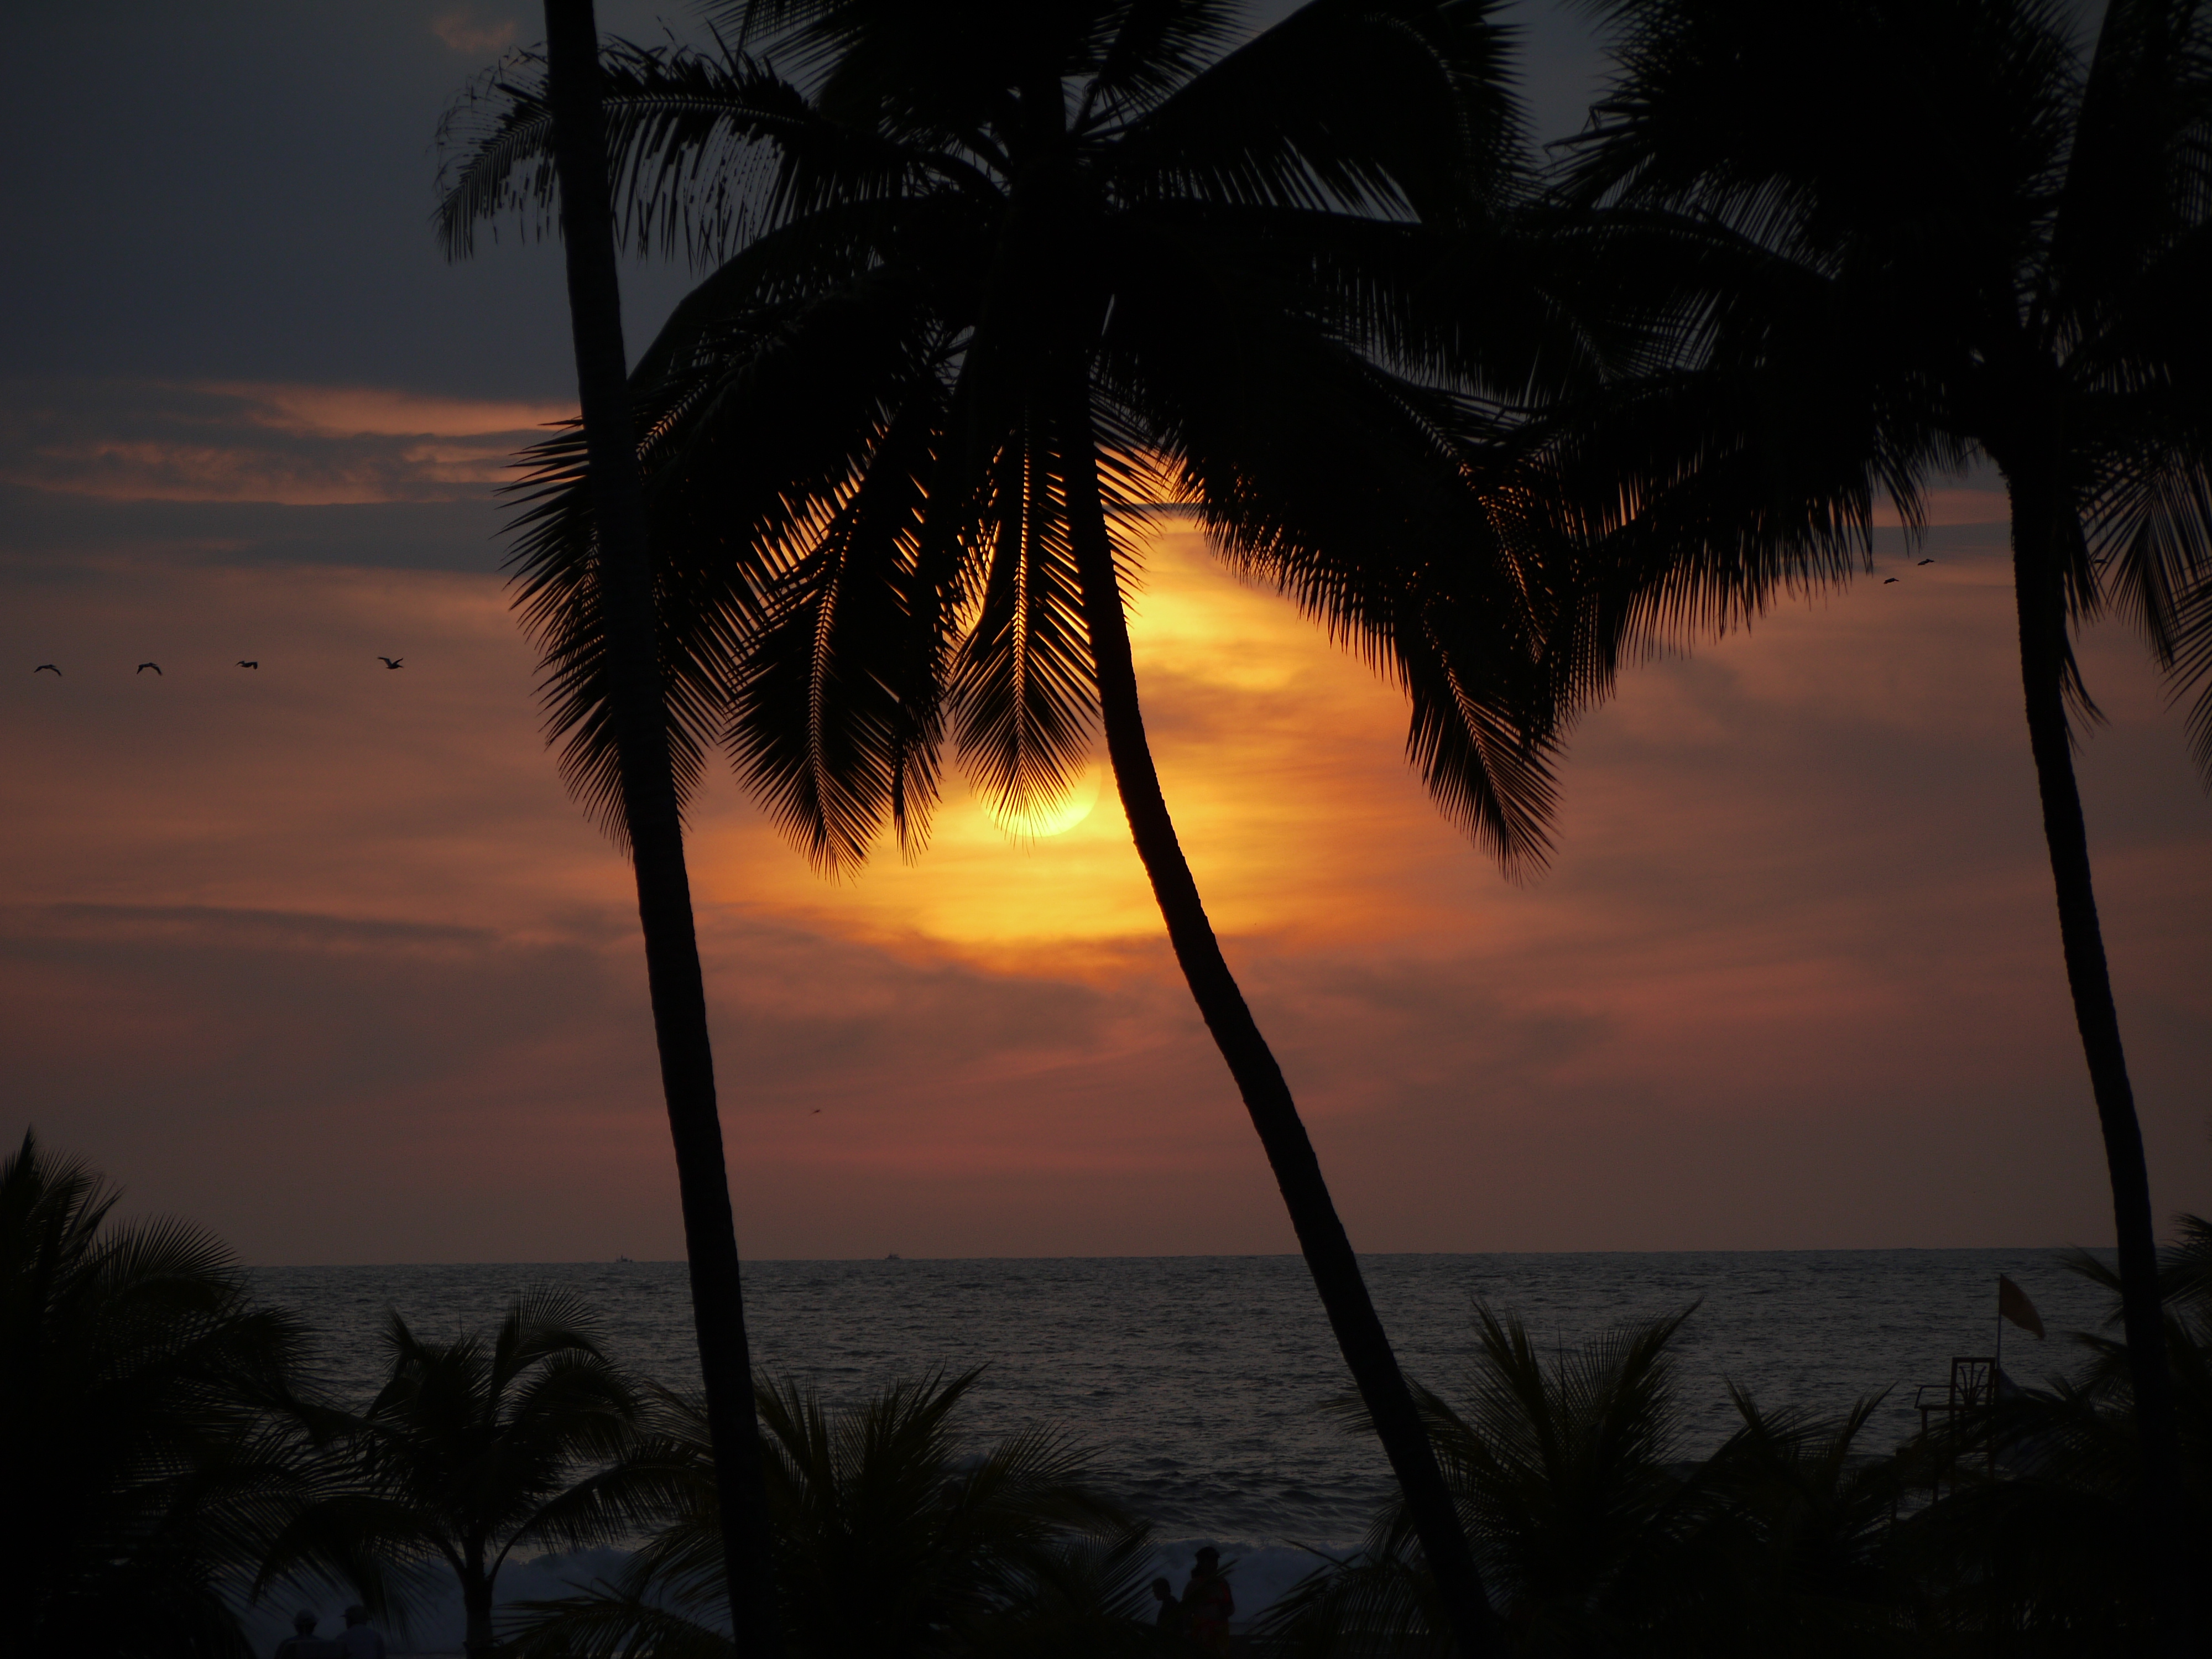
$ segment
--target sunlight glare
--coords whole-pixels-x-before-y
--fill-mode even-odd
[[[1005,811],[979,795],[975,798],[979,810],[1009,836],[1024,841],[1054,837],[1066,833],[1087,818],[1097,804],[1102,790],[1102,769],[1095,759],[1087,763],[1057,803],[1037,803],[1025,809]]]

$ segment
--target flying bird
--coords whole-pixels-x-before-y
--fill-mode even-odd
[[[1898,582],[1900,579],[1893,577],[1885,579],[1883,585],[1890,585]]]
[[[258,670],[258,665],[257,660],[239,659],[236,665],[245,669]]]
[[[62,677],[62,672],[54,665],[50,663],[38,665],[33,672],[49,672],[56,673],[57,677]]]
[[[403,666],[404,659],[395,659],[379,655],[378,659],[383,663],[388,670],[398,670]]]
[[[1931,564],[1935,562],[1932,557],[1928,558],[1924,558],[1917,562],[1919,566],[1924,566]]]
[[[162,672],[158,664],[151,661],[146,661],[138,665],[136,672],[142,673],[148,668],[152,668],[158,677],[162,676]]]

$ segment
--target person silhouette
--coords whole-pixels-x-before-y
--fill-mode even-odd
[[[368,1616],[365,1607],[354,1604],[344,1610],[345,1626],[334,1646],[343,1659],[386,1659],[386,1647],[384,1638],[367,1623]]]
[[[314,1633],[319,1620],[317,1614],[308,1610],[301,1610],[294,1616],[294,1635],[279,1642],[274,1651],[274,1659],[340,1659],[337,1644],[317,1637]]]
[[[1156,1616],[1157,1628],[1164,1636],[1180,1635],[1184,1626],[1183,1609],[1175,1596],[1170,1581],[1164,1577],[1156,1577],[1150,1584],[1151,1593],[1158,1605]]]
[[[1194,1568],[1179,1602],[1192,1643],[1201,1654],[1219,1655],[1227,1653],[1230,1620],[1234,1613],[1234,1600],[1227,1580],[1219,1569],[1219,1551],[1209,1546],[1195,1552]]]

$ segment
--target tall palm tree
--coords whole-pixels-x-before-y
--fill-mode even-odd
[[[29,1133],[0,1166],[0,1581],[9,1652],[30,1659],[96,1650],[128,1658],[245,1659],[250,1649],[226,1586],[244,1582],[296,1504],[317,1496],[316,1468],[295,1429],[292,1383],[307,1348],[305,1333],[289,1315],[250,1305],[233,1257],[211,1237],[173,1220],[116,1225],[111,1214],[119,1195],[82,1163],[56,1158]]]
[[[2129,1346],[2092,1334],[2075,1333],[2087,1363],[2049,1389],[2015,1393],[1926,1452],[1938,1463],[1953,1460],[1978,1468],[1988,1456],[2004,1479],[1963,1481],[1899,1529],[1902,1552],[1924,1575],[1932,1601],[1951,1628],[2042,1643],[2044,1650],[2094,1656],[2145,1651],[2159,1620],[2158,1557],[2138,1496],[2147,1449],[2134,1400]],[[2212,1316],[2203,1271],[2212,1233],[2202,1218],[2182,1216],[2183,1243],[2162,1252],[2168,1350],[2180,1432],[2184,1548],[2198,1563],[2212,1543]],[[2122,1286],[2110,1263],[2083,1250],[2063,1255],[2061,1263],[2114,1293],[2107,1328],[2123,1323]]]
[[[1595,491],[1641,515],[1617,538],[1635,597],[1610,620],[1630,632],[1698,610],[1724,614],[1777,576],[1832,573],[1863,541],[1879,494],[1917,524],[1929,479],[1984,457],[2008,489],[2022,681],[2067,972],[2110,1170],[2136,1397],[2148,1446],[2143,1500],[2165,1557],[2168,1643],[2190,1624],[2178,1535],[2177,1439],[2158,1300],[2155,1236],[2145,1159],[2096,907],[2068,710],[2094,714],[2072,655],[2070,629],[2110,606],[2131,618],[2184,690],[2212,665],[2212,326],[2202,298],[2212,287],[2212,7],[2190,0],[2110,0],[2092,43],[2076,40],[2072,9],[2045,0],[1604,0],[1618,38],[1619,74],[1572,152],[1569,188],[1581,204],[1602,207],[1646,283],[1672,282],[1676,363],[1608,399],[1561,447]],[[2212,699],[2195,709],[2198,757],[2212,765]]]
[[[598,73],[599,40],[591,0],[547,0],[546,133],[557,178],[584,442],[593,459],[590,507],[596,570],[594,654],[605,693],[590,723],[613,770],[599,797],[607,822],[631,854],[665,1099],[675,1152],[697,1345],[707,1410],[726,1451],[719,1467],[731,1583],[743,1587],[738,1609],[749,1650],[769,1659],[781,1650],[772,1620],[745,1627],[751,1609],[770,1605],[769,1549],[738,1253],[684,849],[667,702],[672,690],[656,644],[647,522],[635,456]]]
[[[720,744],[787,830],[826,869],[858,864],[886,820],[909,852],[925,842],[947,732],[985,797],[1014,811],[1057,799],[1101,721],[1121,801],[1180,966],[1259,1133],[1330,1322],[1434,1563],[1464,1652],[1489,1651],[1488,1603],[1287,1084],[1224,960],[1168,813],[1146,738],[1123,605],[1137,554],[1115,532],[1116,509],[1164,499],[1192,507],[1233,566],[1276,584],[1407,686],[1414,706],[1409,747],[1441,805],[1508,863],[1541,857],[1553,683],[1542,655],[1544,592],[1507,495],[1484,495],[1483,412],[1449,389],[1470,319],[1435,300],[1455,249],[1480,243],[1515,187],[1515,124],[1485,0],[1320,0],[1246,42],[1225,0],[1003,0],[986,5],[886,0],[732,7],[727,35],[764,52],[617,49],[607,62],[610,144],[634,234],[713,264],[632,374],[682,781]],[[607,465],[569,435],[541,447],[540,494],[519,551],[523,598],[559,690],[570,775],[605,801],[616,788],[588,490]],[[458,252],[484,216],[544,201],[545,99],[520,76],[499,86],[443,208]]]
[[[338,1425],[350,1452],[355,1477],[347,1488],[303,1510],[274,1543],[262,1567],[265,1580],[305,1567],[421,1591],[439,1568],[452,1573],[463,1595],[465,1652],[477,1659],[494,1650],[493,1603],[500,1570],[516,1548],[586,1547],[630,1536],[653,1516],[665,1495],[657,1468],[637,1457],[640,1389],[603,1352],[592,1315],[568,1294],[540,1290],[517,1297],[489,1340],[470,1332],[447,1344],[423,1340],[393,1311],[384,1335],[392,1358],[387,1381],[363,1413]]]
[[[982,1654],[1042,1637],[1028,1652],[1146,1651],[1149,1534],[1089,1483],[1088,1455],[1054,1431],[1024,1431],[973,1449],[957,1431],[958,1407],[980,1373],[895,1382],[855,1406],[834,1410],[808,1388],[763,1381],[758,1394],[779,1553],[780,1606],[794,1649],[813,1659],[872,1659],[878,1655]],[[655,1431],[640,1457],[661,1469],[672,1511],[665,1523],[614,1577],[562,1600],[526,1607],[513,1626],[517,1659],[609,1659],[643,1652],[726,1659],[728,1644],[714,1626],[728,1602],[714,1489],[714,1444],[695,1404],[667,1393],[657,1400]]]

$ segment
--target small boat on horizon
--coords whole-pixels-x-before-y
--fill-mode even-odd
[[[897,1253],[889,1253],[884,1259],[888,1261],[898,1261],[902,1259]]]

